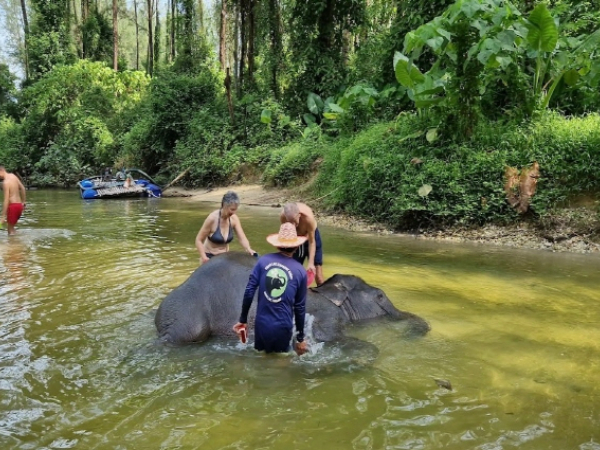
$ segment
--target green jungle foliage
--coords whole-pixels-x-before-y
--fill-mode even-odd
[[[188,133],[191,118],[206,106],[213,105],[216,99],[217,91],[217,78],[208,70],[192,77],[186,74],[170,71],[164,71],[161,76],[154,77],[150,83],[149,92],[137,113],[143,119],[136,122],[130,131],[123,136],[123,147],[125,155],[129,155],[135,164],[140,165],[151,172],[157,172],[162,165],[168,162],[178,141],[185,139]]]
[[[22,134],[20,125],[13,119],[7,116],[0,116],[0,164],[4,165],[7,169],[21,168],[21,172],[26,173],[26,169],[25,158],[22,157],[21,150],[23,143]]]
[[[344,62],[345,54],[341,49],[350,45],[347,41],[352,30],[362,25],[365,19],[366,3],[359,0],[310,0],[303,2],[295,2],[291,18],[291,37],[292,69],[295,74],[288,92],[288,101],[299,104],[304,100],[310,91],[322,96],[334,93],[347,82],[347,69]]]
[[[103,61],[108,64],[112,63],[113,46],[113,30],[108,18],[99,11],[97,5],[93,4],[89,15],[81,25],[81,34],[82,38],[81,49],[81,56],[93,61]]]
[[[511,97],[519,103],[505,104],[503,108],[518,109],[528,116],[548,106],[560,84],[572,87],[598,88],[600,81],[600,61],[594,58],[600,39],[600,28],[591,34],[573,37],[562,31],[545,4],[539,3],[526,18],[512,4],[493,0],[467,0],[456,2],[440,16],[406,35],[403,53],[397,52],[394,58],[395,73],[398,80],[407,90],[408,95],[418,109],[432,109],[446,117],[444,124],[455,127],[456,135],[469,137],[480,114],[488,116],[497,115],[497,104],[493,101],[486,104],[491,110],[481,109],[482,99],[490,91],[493,95],[502,90],[501,86],[514,86],[522,95]],[[426,73],[421,72],[416,64],[426,48],[435,55],[434,63]]]
[[[446,8],[452,4],[453,0],[405,0],[395,2],[395,8],[391,11],[385,3],[377,3],[367,9],[367,20],[361,29],[359,45],[354,60],[352,82],[358,82],[368,80],[376,86],[382,86],[395,85],[393,59],[394,53],[402,48],[406,34],[433,19],[444,12]]]
[[[263,174],[263,182],[272,186],[288,186],[296,181],[306,179],[313,173],[315,165],[323,154],[325,145],[314,141],[303,141],[286,146],[272,151],[268,162],[265,167]]]
[[[532,204],[533,215],[544,214],[558,204],[565,203],[574,192],[596,192],[600,190],[600,180],[596,175],[600,169],[600,115],[594,114],[579,118],[566,119],[558,114],[549,114],[527,124],[499,126],[495,123],[481,122],[467,143],[433,145],[427,140],[428,122],[414,115],[400,115],[396,121],[380,124],[360,133],[350,141],[341,141],[323,151],[324,162],[321,166],[317,183],[318,192],[329,207],[382,222],[400,229],[430,228],[454,224],[476,225],[491,221],[511,221],[517,219],[517,215],[507,204],[504,189],[504,173],[506,165],[522,168],[537,160],[541,168],[541,175]]]
[[[58,65],[75,63],[75,51],[69,31],[71,26],[68,0],[32,0],[31,4],[35,13],[30,32],[26,38],[28,49],[30,81],[35,81]]]
[[[42,185],[55,182],[66,185],[73,184],[93,169],[113,164],[120,152],[119,137],[126,131],[122,120],[131,111],[137,108],[145,94],[150,79],[142,72],[115,72],[101,63],[82,60],[73,65],[57,67],[37,82],[24,89],[20,97],[20,104],[24,111],[19,130],[22,142],[20,148],[10,150],[20,156],[17,166],[34,175],[32,181]]]
[[[10,71],[9,67],[5,64],[0,64],[0,117],[5,116],[13,116],[16,112],[16,93],[15,84],[16,77]]]
[[[83,177],[101,173],[106,166],[142,168],[164,184],[183,173],[180,183],[191,188],[254,180],[276,187],[307,185],[325,206],[387,223],[400,229],[516,220],[520,217],[507,205],[503,184],[504,166],[525,167],[537,160],[542,172],[529,217],[535,219],[575,193],[597,191],[600,118],[600,0],[508,1],[498,0],[337,0],[216,2],[209,13],[192,0],[173,0],[173,10],[149,12],[145,1],[133,12],[128,2],[118,2],[119,32],[114,35],[111,1],[30,0],[31,16],[23,47],[13,53],[23,59],[25,78],[17,90],[9,67],[0,63],[0,164],[27,177],[28,184],[70,186]],[[117,72],[112,67],[115,35],[119,49]]]

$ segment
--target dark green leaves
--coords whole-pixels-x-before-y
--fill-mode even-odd
[[[312,114],[316,116],[320,114],[320,112],[322,112],[324,105],[322,100],[321,97],[316,94],[311,92],[308,96],[307,101],[307,105],[309,110]]]

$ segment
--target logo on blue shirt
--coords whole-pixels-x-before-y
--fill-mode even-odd
[[[266,296],[269,301],[276,303],[281,301],[281,297],[284,293],[288,284],[288,277],[287,272],[278,267],[273,267],[268,270],[266,277]]]

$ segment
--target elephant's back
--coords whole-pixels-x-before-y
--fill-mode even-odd
[[[241,311],[245,289],[256,260],[251,255],[230,252],[213,258],[205,265],[208,270],[197,283],[198,287],[202,282],[204,294],[207,298],[206,311],[210,318],[211,334],[220,336],[233,335],[232,326],[238,321]]]
[[[221,336],[234,334],[231,328],[236,323],[240,313],[245,288],[255,261],[254,257],[236,252],[230,252],[215,257],[195,270],[183,284],[176,288],[161,302],[155,317],[155,323],[160,338],[174,344],[179,344],[204,341],[211,335]]]

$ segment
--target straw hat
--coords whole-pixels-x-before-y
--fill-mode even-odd
[[[307,236],[297,236],[296,228],[294,224],[288,222],[282,224],[278,234],[272,234],[267,236],[266,240],[272,245],[278,248],[292,248],[297,247],[303,244],[307,241]]]

